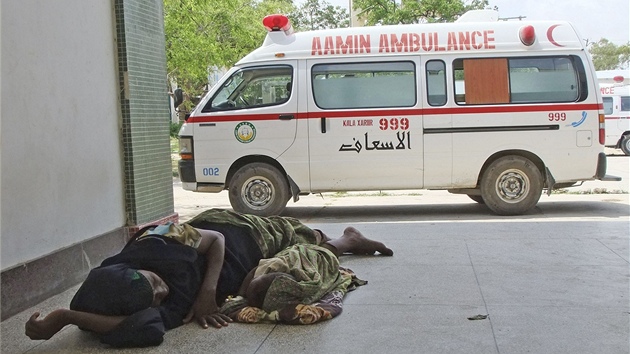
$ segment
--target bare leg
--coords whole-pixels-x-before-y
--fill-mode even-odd
[[[335,255],[339,256],[345,253],[350,253],[358,255],[372,255],[377,252],[386,256],[393,256],[393,251],[385,246],[383,243],[369,239],[362,235],[358,230],[353,227],[347,227],[344,231],[343,235],[340,238],[326,241],[322,246],[332,251]]]

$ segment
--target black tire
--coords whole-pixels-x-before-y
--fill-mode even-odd
[[[489,209],[499,215],[520,215],[532,209],[537,203],[540,198],[543,187],[543,181],[541,171],[528,159],[520,156],[510,155],[498,159],[489,165],[483,174],[480,187],[482,197]]]
[[[474,201],[480,204],[485,204],[485,201],[484,201],[482,196],[480,195],[468,195],[469,198]]]
[[[267,216],[278,215],[284,210],[289,199],[290,194],[288,182],[285,176],[277,169],[269,164],[261,163],[252,163],[242,167],[235,173],[230,182],[229,187],[229,198],[232,208],[237,212],[262,216]]]
[[[630,135],[626,135],[621,139],[620,144],[620,148],[626,156],[630,155]]]

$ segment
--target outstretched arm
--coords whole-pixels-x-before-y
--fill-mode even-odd
[[[26,323],[25,328],[26,335],[33,340],[49,339],[67,325],[76,325],[83,329],[92,331],[101,334],[111,331],[127,317],[123,316],[108,316],[66,309],[57,309],[43,318],[39,319],[40,313],[38,312],[33,314]]]
[[[196,229],[200,232],[202,239],[197,249],[198,253],[206,257],[206,270],[204,278],[192,308],[184,320],[184,322],[190,322],[194,317],[201,327],[207,328],[210,325],[219,328],[223,326],[227,326],[231,319],[225,315],[219,314],[216,299],[216,293],[217,285],[224,258],[225,248],[225,242],[223,234],[212,230]]]

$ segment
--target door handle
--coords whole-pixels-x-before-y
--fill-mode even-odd
[[[279,119],[282,120],[290,120],[294,119],[294,115],[290,114],[281,114],[283,115],[279,115]]]
[[[321,131],[322,133],[326,133],[326,119],[327,118],[323,117],[320,119]]]

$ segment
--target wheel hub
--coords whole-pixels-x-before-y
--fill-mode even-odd
[[[246,202],[253,208],[260,208],[265,206],[271,201],[273,194],[273,186],[268,180],[257,178],[258,179],[253,179],[244,184],[243,189],[243,195]]]
[[[529,187],[529,180],[525,175],[516,170],[509,170],[500,176],[496,185],[497,193],[505,202],[514,203],[518,202],[528,195]]]

